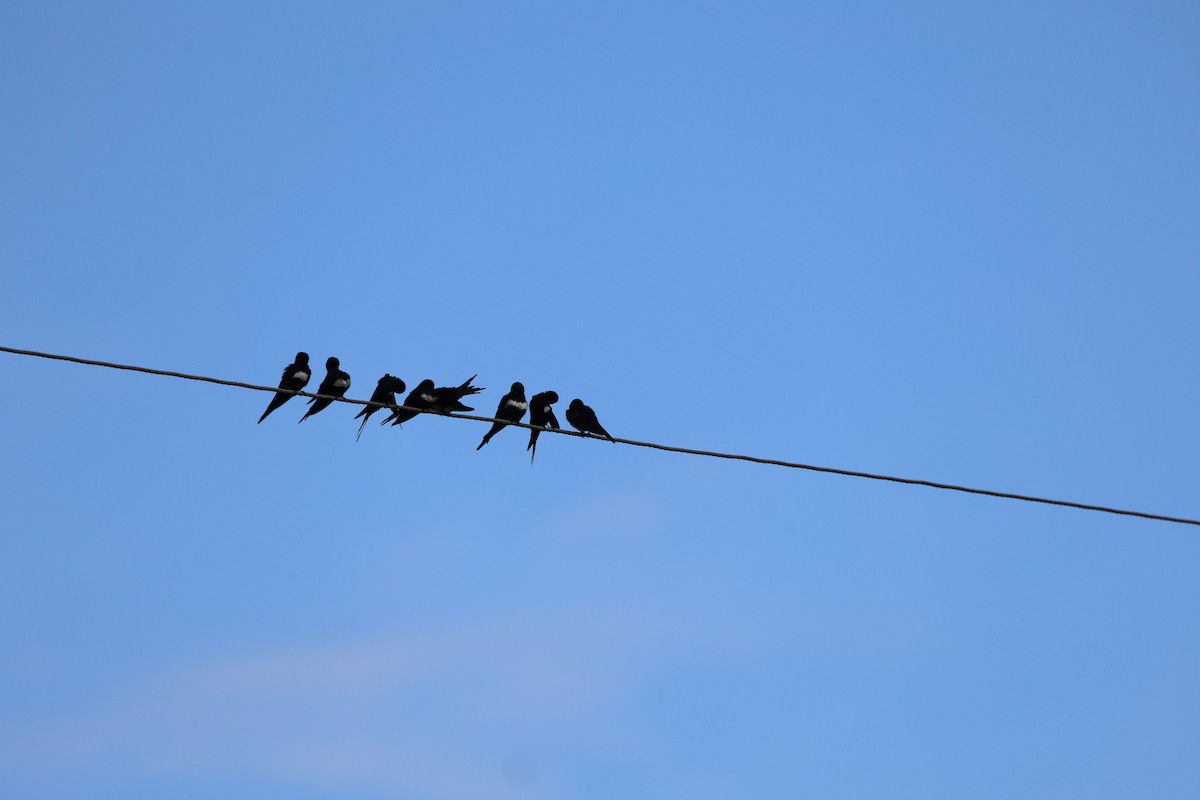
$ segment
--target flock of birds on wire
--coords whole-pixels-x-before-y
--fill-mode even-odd
[[[432,380],[425,379],[408,394],[403,403],[397,403],[396,396],[407,388],[403,380],[388,373],[380,378],[368,404],[354,417],[362,419],[356,441],[371,416],[384,407],[405,406],[393,409],[381,425],[399,425],[424,412],[444,414],[474,411],[460,401],[463,397],[479,393],[483,388],[472,385],[475,375],[456,387],[436,387]],[[551,406],[560,399],[555,391],[539,392],[527,400],[523,384],[515,381],[501,400],[495,415],[497,420],[476,448],[480,449],[510,422],[520,422],[528,410],[532,427],[527,448],[531,453],[531,464],[536,454],[536,441],[542,428],[561,428]],[[276,393],[259,419],[259,423],[306,387],[311,377],[308,353],[298,352],[294,362],[285,367]],[[325,396],[308,399],[310,407],[300,422],[328,407],[334,399],[343,397],[351,384],[350,375],[340,369],[340,362],[335,356],[326,361],[327,373],[316,394]],[[567,408],[566,421],[581,433],[613,439],[599,422],[594,411],[579,399],[573,399]]]

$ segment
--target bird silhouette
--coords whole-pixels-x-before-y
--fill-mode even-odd
[[[326,363],[327,374],[320,385],[317,394],[341,398],[352,384],[349,374],[340,370],[340,361],[335,357],[330,357]],[[300,423],[327,407],[333,402],[332,398],[314,398],[309,399],[311,407],[301,419]]]
[[[472,382],[477,375],[473,376],[457,387],[440,387],[435,390],[435,401],[431,409],[436,412],[446,414],[457,411],[469,412],[475,410],[460,403],[463,397],[476,394],[485,391],[484,387],[473,386]]]
[[[309,365],[309,355],[304,352],[298,352],[293,363],[284,368],[279,386],[280,391],[275,394],[257,423],[261,423],[269,415],[293,397],[293,392],[302,390],[307,384],[311,375],[311,369]]]
[[[505,422],[495,422],[492,427],[484,436],[481,442],[477,447],[477,451],[489,442],[492,437],[505,427],[510,422],[520,421],[526,413],[528,406],[525,395],[525,390],[523,384],[519,382],[514,382],[511,387],[510,392],[501,399],[495,417]]]
[[[390,406],[396,406],[396,392],[405,392],[406,386],[403,380],[390,374],[386,374],[380,378],[368,404],[356,415],[354,419],[363,418],[355,441],[360,439],[364,427],[371,416],[385,405]]]
[[[593,410],[577,398],[572,400],[566,412],[566,420],[573,427],[583,433],[595,434],[613,441],[613,437],[601,426]]]
[[[418,384],[409,394],[402,405],[414,409],[430,409],[436,401],[436,391],[433,380],[425,379]],[[396,409],[380,424],[385,425],[390,422],[395,426],[414,418],[420,411],[414,410]]]
[[[474,375],[457,387],[435,387],[432,380],[425,378],[408,396],[402,405],[435,413],[447,414],[456,411],[471,411],[475,409],[463,405],[460,401],[463,396],[480,393],[484,388],[470,385],[476,376]],[[415,417],[420,411],[396,410],[380,424],[398,425]]]
[[[556,429],[560,427],[552,407],[560,399],[555,391],[547,391],[533,395],[529,402],[530,414],[530,424],[538,426]],[[535,428],[530,430],[530,438],[526,449],[531,451],[531,465],[536,455],[536,442],[541,431]]]

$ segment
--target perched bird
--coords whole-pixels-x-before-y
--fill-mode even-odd
[[[425,379],[418,384],[406,398],[402,405],[413,409],[430,409],[437,400],[436,391],[433,380]],[[396,409],[380,424],[386,424],[390,422],[394,425],[398,425],[413,418],[421,412],[412,410]]]
[[[526,413],[528,406],[525,395],[525,390],[523,384],[519,382],[514,382],[511,387],[510,392],[501,399],[495,417],[505,422],[495,422],[490,430],[486,433],[481,442],[477,447],[477,451],[489,442],[491,438],[506,426],[508,422],[520,421]]]
[[[456,411],[470,412],[475,409],[463,405],[460,401],[465,396],[476,394],[484,391],[484,387],[474,387],[471,383],[477,375],[473,376],[457,387],[440,387],[435,390],[436,399],[431,410],[440,413],[446,414]]]
[[[593,410],[577,398],[572,400],[566,412],[566,419],[569,424],[581,432],[600,435],[612,441],[612,437],[600,424]]]
[[[530,400],[530,421],[532,425],[556,429],[560,427],[552,408],[553,404],[560,399],[555,391],[547,391],[534,395]],[[535,428],[530,431],[530,438],[526,449],[531,451],[531,465],[536,454],[536,443],[540,430]]]
[[[422,381],[408,396],[402,405],[435,413],[446,414],[455,411],[470,411],[475,410],[458,402],[463,396],[482,392],[484,387],[471,386],[471,381],[477,376],[473,376],[458,387],[435,387],[433,381],[428,379]],[[390,423],[398,425],[415,417],[419,411],[409,411],[397,410],[380,424]]]
[[[279,390],[287,390],[277,392],[260,418],[259,423],[294,396],[291,392],[302,390],[307,384],[311,375],[311,369],[309,365],[309,355],[304,352],[297,352],[295,362],[284,368],[279,385]]]
[[[354,418],[363,418],[356,440],[360,438],[364,427],[371,416],[385,405],[392,406],[396,405],[395,393],[405,391],[406,387],[404,380],[386,373],[378,382],[368,404]]]
[[[340,369],[340,361],[335,357],[330,357],[326,363],[327,373],[318,389],[317,394],[341,398],[348,389],[351,383],[350,375]],[[300,422],[321,411],[333,402],[331,399],[310,398],[309,402],[312,406],[301,419]]]

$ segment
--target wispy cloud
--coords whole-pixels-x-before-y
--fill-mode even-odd
[[[164,777],[240,775],[287,785],[323,786],[332,791],[400,792],[449,799],[483,797],[548,780],[527,753],[538,743],[596,728],[636,681],[678,652],[700,646],[696,629],[678,621],[622,613],[584,619],[565,614],[556,618],[501,620],[467,629],[379,637],[252,652],[182,666],[70,720],[0,733],[0,743],[32,774],[51,775],[52,794],[70,795],[87,787],[78,781],[117,773]],[[52,764],[75,764],[73,773],[53,774]]]

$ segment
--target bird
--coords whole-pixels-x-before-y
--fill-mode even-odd
[[[354,418],[363,418],[355,441],[360,440],[362,431],[370,417],[377,411],[385,405],[390,406],[396,406],[396,392],[405,392],[406,386],[403,380],[390,374],[386,374],[380,378],[368,404]]]
[[[340,398],[344,396],[351,383],[350,375],[341,370],[339,360],[335,357],[330,357],[326,363],[327,374],[320,385],[317,394]],[[300,422],[319,412],[332,403],[332,399],[314,397],[309,400],[311,407],[301,419]]]
[[[409,394],[402,405],[412,409],[430,409],[436,400],[436,391],[433,380],[425,379],[418,384]],[[398,425],[413,418],[420,412],[415,410],[396,409],[380,424],[386,424],[390,422],[394,425]]]
[[[501,399],[495,417],[503,422],[495,422],[492,427],[484,436],[481,442],[477,447],[477,451],[489,442],[491,438],[501,430],[510,422],[520,421],[524,416],[528,408],[528,403],[525,396],[525,390],[523,384],[519,382],[514,382],[511,387],[510,392]]]
[[[530,424],[538,426],[556,429],[560,427],[552,408],[552,404],[558,402],[559,397],[555,391],[548,391],[534,394],[529,402],[530,414]],[[531,451],[531,464],[533,463],[536,452],[536,442],[541,431],[537,428],[533,428],[530,432],[530,438],[526,449]]]
[[[464,396],[481,392],[484,388],[471,385],[471,381],[478,376],[473,376],[457,387],[435,387],[433,380],[425,379],[410,393],[404,402],[404,406],[424,410],[435,413],[447,414],[453,411],[470,411],[475,410],[460,403],[460,399]],[[380,424],[398,425],[415,417],[421,411],[411,411],[397,410]]]
[[[613,441],[613,437],[601,426],[594,411],[583,403],[579,398],[572,400],[566,412],[567,422],[573,427],[583,433],[597,434]]]
[[[258,421],[259,424],[269,415],[293,397],[293,392],[302,390],[307,384],[311,375],[311,369],[309,365],[309,355],[304,352],[298,352],[293,363],[284,368],[279,385],[280,390],[274,396]]]
[[[404,405],[411,409],[418,408],[422,409],[433,408],[433,404],[437,399],[437,391],[433,386],[433,381],[427,378],[419,383],[413,391],[408,392],[408,397],[404,398]],[[408,422],[421,412],[397,408],[393,410],[390,416],[378,425],[386,425],[390,422],[394,425],[398,425],[402,422]]]
[[[476,394],[484,391],[484,387],[476,387],[471,383],[477,375],[473,375],[457,387],[440,387],[435,390],[435,401],[431,410],[439,413],[446,414],[456,411],[470,412],[475,409],[463,405],[460,401],[465,396]]]

